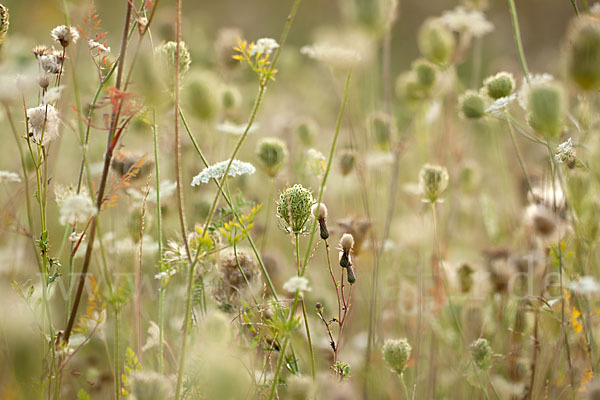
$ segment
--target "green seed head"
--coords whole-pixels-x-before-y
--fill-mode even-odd
[[[482,118],[485,114],[486,104],[485,100],[482,95],[472,90],[467,90],[459,99],[459,108],[461,113],[465,118],[472,119],[477,119]]]
[[[314,142],[317,132],[317,128],[316,123],[312,120],[306,120],[297,124],[295,130],[297,136],[303,145],[307,146],[312,146]]]
[[[454,54],[456,45],[455,38],[450,30],[438,19],[434,18],[430,18],[425,21],[418,32],[418,46],[422,55],[430,61],[437,64],[445,65],[450,63]]]
[[[173,41],[169,41],[160,45],[156,50],[172,71],[175,67],[177,43]],[[186,73],[189,69],[191,63],[191,59],[189,51],[185,42],[180,42],[180,60],[179,58],[180,73],[182,74]]]
[[[351,173],[355,165],[356,161],[356,155],[354,151],[350,149],[342,151],[339,157],[339,165],[340,171],[342,175],[346,176]]]
[[[284,226],[286,230],[295,234],[299,234],[303,232],[307,223],[311,216],[311,206],[315,203],[311,191],[305,188],[301,184],[297,184],[288,188],[280,194],[279,200],[277,204],[277,214]]]
[[[600,85],[600,24],[595,20],[587,18],[578,18],[571,24],[568,37],[570,45],[569,48],[567,62],[568,71],[571,78],[584,90],[597,89]]]
[[[434,165],[426,164],[420,169],[419,180],[420,187],[426,201],[433,203],[435,203],[446,189],[448,185],[449,177],[445,167]]]
[[[513,75],[509,73],[505,72],[501,72],[497,74],[489,77],[484,81],[484,85],[486,89],[487,94],[493,99],[497,99],[508,96],[512,93],[515,87],[515,83]]]
[[[561,86],[555,83],[551,83],[541,85],[533,86],[530,90],[528,102],[528,111],[529,109],[528,121],[531,127],[548,140],[556,139],[562,132],[567,111],[566,99],[564,91]]]
[[[256,153],[263,167],[268,174],[273,177],[277,174],[285,163],[288,153],[286,144],[282,141],[276,138],[263,138],[257,145]]]
[[[375,141],[382,150],[389,150],[390,144],[391,139],[394,134],[394,129],[395,127],[392,120],[389,115],[380,112],[371,114],[368,118],[368,127],[375,139]]]
[[[185,85],[184,90],[187,102],[192,110],[194,115],[201,120],[211,120],[216,116],[219,107],[213,80],[210,76],[206,76],[203,74],[192,76],[189,82]]]
[[[402,339],[387,339],[382,348],[384,358],[393,371],[398,374],[402,374],[410,357],[412,348],[405,337]]]
[[[430,62],[425,59],[418,59],[413,63],[412,68],[417,78],[417,82],[425,89],[429,90],[434,86],[437,80],[438,69],[437,69],[436,65]]]
[[[488,341],[484,338],[479,338],[473,342],[470,346],[470,350],[473,360],[477,366],[481,369],[486,370],[490,368],[492,364],[492,359],[493,353]]]
[[[233,110],[237,108],[241,102],[242,97],[240,91],[235,87],[231,86],[227,86],[222,90],[221,95],[221,102],[223,109],[229,111]]]

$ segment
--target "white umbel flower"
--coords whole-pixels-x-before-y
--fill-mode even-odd
[[[65,199],[60,209],[60,217],[59,221],[61,225],[72,225],[78,222],[85,222],[92,216],[96,215],[97,210],[89,196],[82,194],[75,194]]]
[[[51,31],[51,35],[54,40],[60,43],[62,47],[67,47],[71,44],[75,44],[78,40],[80,36],[79,33],[75,27],[62,25],[56,27]]]
[[[206,184],[212,179],[222,179],[225,173],[229,160],[225,160],[206,168],[193,178],[191,185],[194,186],[198,186],[203,183]],[[228,172],[227,175],[231,177],[236,177],[242,175],[250,175],[255,173],[256,169],[252,164],[238,160],[233,160]]]
[[[597,282],[594,277],[590,276],[583,276],[577,281],[573,281],[567,284],[568,288],[578,294],[585,295],[594,295],[600,293],[600,283]]]
[[[256,44],[253,46],[250,52],[250,55],[253,56],[257,54],[265,55],[265,54],[269,55],[280,46],[275,39],[269,38],[262,38],[257,40]]]
[[[301,54],[313,59],[334,67],[345,67],[350,66],[360,61],[361,57],[359,53],[353,49],[338,46],[325,43],[317,43],[312,45],[304,46],[300,49]]]
[[[33,108],[29,108],[27,111],[27,116],[29,129],[36,142],[45,145],[55,139],[59,136],[59,120],[58,111],[51,105],[44,105]]]
[[[558,163],[572,163],[575,159],[575,151],[572,144],[572,139],[568,137],[568,140],[558,145],[556,151],[555,158]]]
[[[0,182],[14,182],[18,183],[22,182],[20,177],[17,173],[9,171],[0,171]]]
[[[481,37],[494,30],[494,25],[486,19],[485,15],[482,12],[474,10],[467,10],[465,7],[459,6],[454,9],[443,13],[440,19],[450,30],[460,33],[469,35],[473,37]]]
[[[286,281],[283,285],[283,289],[290,293],[296,293],[297,290],[301,296],[305,291],[311,291],[309,284],[308,278],[295,276]]]
[[[218,131],[236,136],[241,136],[246,130],[247,124],[236,124],[230,121],[225,121],[217,125],[216,128]],[[248,133],[254,133],[258,128],[258,124],[253,124],[248,131]]]

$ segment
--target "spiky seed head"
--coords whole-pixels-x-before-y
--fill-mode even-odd
[[[287,145],[282,140],[275,138],[270,137],[261,139],[257,146],[256,153],[263,167],[268,174],[273,177],[278,173],[285,163],[288,154]]]
[[[437,66],[429,61],[425,59],[417,59],[412,65],[412,69],[415,73],[418,82],[424,89],[429,90],[434,86],[437,80],[438,70]]]
[[[420,170],[419,179],[419,184],[426,201],[433,203],[439,200],[440,197],[447,188],[448,184],[449,178],[446,168],[438,165],[425,164]]]
[[[367,125],[369,130],[374,137],[375,141],[382,150],[389,150],[391,140],[395,132],[395,126],[391,117],[387,113],[376,112],[368,116],[367,121]]]
[[[459,99],[459,108],[460,112],[465,118],[472,119],[477,119],[482,118],[485,114],[486,104],[485,100],[482,95],[475,91],[471,90],[467,90]]]
[[[277,206],[277,214],[286,230],[295,234],[299,234],[303,232],[307,223],[311,216],[311,211],[314,201],[311,191],[299,184],[289,187],[280,194]]]
[[[515,83],[513,75],[507,72],[500,72],[495,75],[489,77],[484,80],[484,86],[488,95],[495,100],[500,98],[509,96],[513,91],[515,87]]]
[[[172,72],[175,68],[176,57],[177,47],[177,42],[173,41],[169,41],[162,44],[156,49],[162,59],[168,66]],[[191,58],[190,53],[185,42],[180,41],[179,56],[179,70],[182,75],[188,71],[191,64]]]
[[[385,341],[382,350],[384,358],[390,368],[398,374],[402,374],[406,367],[411,353],[412,348],[407,339],[403,338],[401,339],[389,339]]]
[[[586,18],[578,18],[571,23],[568,34],[569,44],[567,63],[568,73],[575,83],[585,90],[596,89],[600,86],[600,24],[596,19]]]
[[[324,219],[322,220],[327,220],[328,212],[326,205],[323,203],[316,203],[312,206],[311,211],[311,213],[313,217],[319,220]]]
[[[492,359],[493,353],[489,343],[487,339],[483,338],[479,338],[474,341],[470,346],[470,350],[473,360],[478,367],[482,369],[486,370],[490,368],[492,364]]]
[[[4,42],[5,38],[8,31],[9,25],[9,15],[8,8],[1,4],[0,5],[0,44],[1,46]]]
[[[558,138],[562,132],[567,112],[566,96],[562,87],[557,83],[549,83],[538,85],[531,87],[528,102],[528,108],[529,112],[528,119],[530,126],[547,140],[554,140]]]
[[[351,233],[346,233],[344,234],[343,234],[340,240],[340,246],[345,253],[346,251],[346,253],[351,251],[354,245],[354,239]]]
[[[455,38],[452,32],[437,18],[430,18],[425,21],[419,30],[418,35],[418,46],[422,55],[430,61],[437,64],[445,65],[450,63],[454,55],[456,44]]]
[[[198,74],[189,77],[191,78],[184,87],[184,92],[187,102],[192,110],[194,115],[201,120],[210,120],[214,119],[218,112],[219,108],[219,102],[216,94],[214,77],[206,74]]]
[[[351,173],[355,165],[356,161],[356,154],[352,149],[347,149],[342,151],[339,157],[339,165],[340,171],[342,175],[346,176]]]

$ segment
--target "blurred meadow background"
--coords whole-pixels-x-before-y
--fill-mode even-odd
[[[600,318],[600,267],[597,248],[600,207],[599,120],[600,56],[600,5],[590,0],[220,0],[2,0],[0,12],[0,187],[0,399],[509,399],[600,399],[598,335]]]

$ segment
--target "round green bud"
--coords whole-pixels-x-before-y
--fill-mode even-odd
[[[347,272],[347,279],[349,283],[350,284],[352,285],[356,283],[356,277],[354,269],[355,268],[351,265],[349,265],[346,270]]]
[[[398,374],[402,374],[405,369],[411,353],[412,348],[405,337],[402,339],[389,339],[385,341],[382,350],[384,358],[392,370]]]
[[[241,102],[242,97],[240,91],[236,87],[230,86],[226,86],[221,92],[221,105],[224,110],[233,110],[237,108]]]
[[[287,158],[288,152],[285,142],[273,137],[268,137],[260,140],[257,146],[256,153],[262,166],[269,175],[273,177],[278,173],[285,163]]]
[[[509,73],[505,72],[500,72],[495,75],[489,77],[484,80],[484,86],[488,95],[493,99],[497,99],[509,96],[513,91],[515,87],[515,83],[513,75]]]
[[[339,165],[340,171],[342,175],[346,176],[351,173],[355,165],[356,161],[356,155],[354,151],[350,149],[345,149],[347,150],[342,151],[339,157]]]
[[[492,364],[492,357],[493,355],[492,350],[487,339],[483,338],[479,338],[474,341],[470,346],[470,350],[471,356],[476,365],[481,369],[485,370],[490,368]]]
[[[597,89],[600,85],[600,24],[595,20],[587,18],[577,18],[572,24],[569,31],[569,48],[567,62],[569,75],[583,90]]]
[[[214,85],[210,77],[202,75],[196,75],[185,85],[184,90],[187,102],[191,108],[195,116],[202,120],[210,120],[214,118],[218,111],[218,101],[215,95]]]
[[[449,178],[446,168],[441,166],[426,164],[420,169],[419,180],[419,184],[426,201],[433,203],[435,203],[446,189],[447,189]]]
[[[482,95],[475,91],[471,90],[467,90],[459,99],[459,108],[460,112],[465,118],[472,119],[477,119],[482,118],[485,114],[486,104],[485,100]]]
[[[316,124],[312,119],[307,119],[297,124],[295,128],[295,132],[300,141],[306,146],[311,146],[314,142],[318,129]]]
[[[428,18],[423,24],[419,30],[418,35],[418,46],[421,54],[431,62],[444,65],[450,63],[455,52],[456,42],[453,34],[438,18]]]
[[[564,91],[560,85],[555,83],[550,83],[531,87],[528,100],[528,121],[531,127],[541,135],[548,140],[552,140],[558,138],[562,132],[567,112],[566,100]]]
[[[368,124],[368,128],[371,133],[374,137],[375,141],[382,150],[389,150],[390,144],[391,139],[394,134],[394,129],[395,127],[392,120],[388,114],[378,112],[372,114],[367,118]]]
[[[305,188],[301,184],[297,184],[288,188],[280,194],[277,206],[277,214],[286,230],[295,234],[302,233],[305,229],[306,224],[311,216],[311,210],[312,206],[315,202],[311,191]]]
[[[429,90],[433,87],[437,80],[437,76],[438,70],[436,65],[424,59],[418,59],[412,64],[412,69],[415,73],[418,83],[425,89]]]

